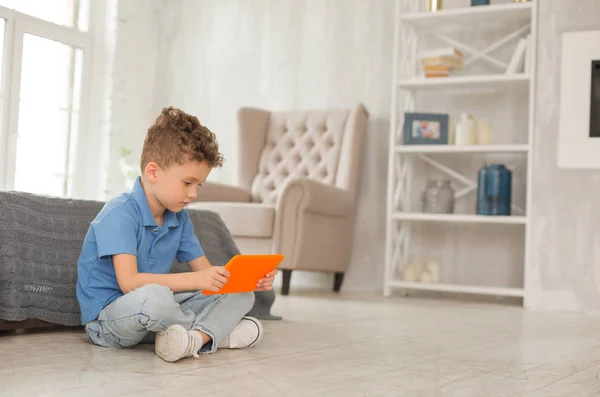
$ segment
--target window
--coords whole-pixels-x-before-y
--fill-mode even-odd
[[[0,95],[1,117],[0,146],[0,187],[40,194],[56,196],[74,196],[77,189],[81,189],[82,181],[76,177],[76,154],[81,158],[80,143],[85,140],[82,134],[85,115],[84,109],[87,102],[86,82],[90,65],[91,40],[87,32],[88,0],[64,0],[48,2],[44,0],[0,0],[0,28],[2,77]],[[26,15],[18,11],[26,12],[36,17]],[[15,7],[17,11],[2,6]]]
[[[27,15],[60,25],[78,29],[84,31],[88,31],[89,9],[89,0],[0,0],[0,6],[6,7]]]

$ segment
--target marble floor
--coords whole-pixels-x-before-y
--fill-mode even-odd
[[[433,299],[395,297],[387,299],[374,295],[343,294],[339,296],[306,292],[278,298],[273,313],[285,316],[283,321],[265,323],[266,334],[262,344],[250,349],[233,351],[222,350],[214,355],[168,364],[155,356],[151,344],[128,350],[115,350],[91,346],[82,331],[53,331],[0,334],[0,396],[334,396],[529,396],[533,397],[600,396],[600,317],[594,315],[550,314],[525,311],[517,306],[500,303],[479,303]]]

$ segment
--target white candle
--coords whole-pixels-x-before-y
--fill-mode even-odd
[[[493,143],[493,132],[490,120],[485,119],[481,119],[478,123],[477,134],[477,140],[478,144],[489,145]]]
[[[455,139],[455,145],[473,145],[473,132],[471,126],[461,122],[456,124]]]

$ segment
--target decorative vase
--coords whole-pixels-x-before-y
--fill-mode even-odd
[[[491,164],[485,166],[479,170],[478,177],[477,206],[477,215],[511,215],[511,195],[512,173],[502,164]]]
[[[424,213],[454,213],[454,190],[451,186],[450,181],[446,180],[445,181],[429,180],[425,189],[422,195],[422,209]]]

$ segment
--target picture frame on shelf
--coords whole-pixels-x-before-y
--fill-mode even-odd
[[[447,145],[449,142],[449,114],[410,112],[404,113],[403,136],[403,145]]]

